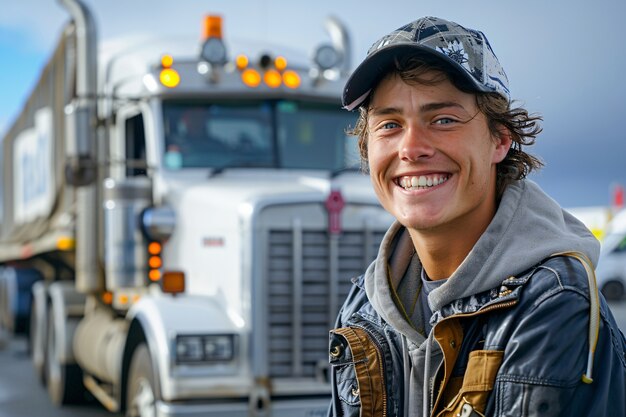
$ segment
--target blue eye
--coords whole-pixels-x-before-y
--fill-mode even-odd
[[[397,123],[393,122],[387,122],[381,127],[384,129],[391,129],[399,127],[399,125]]]
[[[455,120],[454,120],[450,118],[442,118],[437,120],[433,123],[437,124],[444,125],[455,123]]]

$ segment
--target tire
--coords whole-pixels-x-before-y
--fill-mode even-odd
[[[37,378],[43,387],[45,386],[47,377],[46,376],[46,345],[45,340],[39,340],[41,336],[37,335],[38,322],[37,309],[35,303],[31,303],[31,308],[29,336],[28,340],[29,344],[29,352]],[[44,354],[40,358],[36,358],[36,353],[34,353],[40,351]]]
[[[126,417],[156,417],[156,403],[155,376],[149,351],[145,343],[140,343],[134,351],[130,364],[126,397]]]
[[[9,288],[8,281],[5,275],[8,268],[2,268],[0,271],[0,349],[3,349],[7,347],[13,335],[13,330],[10,325],[13,321],[13,317],[11,305],[11,299],[15,298],[13,294],[9,294]]]
[[[10,336],[8,332],[3,327],[1,322],[0,325],[0,350],[4,350],[8,345],[10,340]]]
[[[625,289],[623,283],[617,280],[612,280],[604,284],[601,290],[604,296],[607,300],[614,301],[620,300],[624,297],[625,293]]]
[[[46,351],[45,370],[46,384],[51,402],[57,406],[69,404],[80,404],[85,402],[86,398],[86,390],[83,383],[82,371],[77,364],[61,364],[59,361],[56,346],[56,327],[52,310],[48,310],[47,346]]]

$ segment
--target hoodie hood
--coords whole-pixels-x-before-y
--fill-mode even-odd
[[[536,265],[553,254],[566,251],[575,251],[583,253],[596,265],[600,249],[600,243],[585,226],[572,215],[565,211],[533,182],[529,180],[521,180],[509,185],[506,189],[494,218],[461,264],[445,284],[429,293],[429,305],[434,312],[450,302],[499,287],[507,277],[517,275]],[[369,300],[382,317],[410,340],[419,343],[424,339],[404,318],[393,301],[391,285],[399,280],[398,274],[404,274],[415,251],[405,228],[396,222],[388,231],[381,244],[378,256],[366,271],[365,286]]]

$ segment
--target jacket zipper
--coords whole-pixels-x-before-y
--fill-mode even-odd
[[[505,301],[498,303],[496,303],[480,309],[472,313],[464,313],[454,314],[443,319],[437,323],[435,323],[435,326],[444,321],[454,318],[463,318],[476,316],[490,311],[505,308],[511,307],[517,304],[519,300],[512,300],[510,301]]]

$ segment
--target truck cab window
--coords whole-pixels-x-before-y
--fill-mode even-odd
[[[326,170],[331,171],[357,166],[359,161],[355,139],[346,135],[347,128],[355,123],[355,116],[341,109],[338,105],[325,103],[311,103],[292,100],[240,100],[219,102],[165,101],[163,107],[165,142],[164,167],[169,170],[189,168],[276,168]]]
[[[165,168],[171,170],[205,167],[211,168],[234,167],[274,167],[274,158],[271,111],[263,102],[245,103],[218,103],[172,102],[164,105],[165,154],[163,161]]]
[[[331,171],[354,167],[358,167],[359,161],[356,139],[346,134],[348,127],[354,124],[354,116],[338,107],[309,103],[283,100],[278,102],[276,106],[278,143],[283,167],[295,169],[321,169]]]
[[[143,119],[143,115],[139,114],[126,120],[125,133],[126,131],[126,157],[127,163],[126,172],[126,176],[147,176],[146,145]]]

